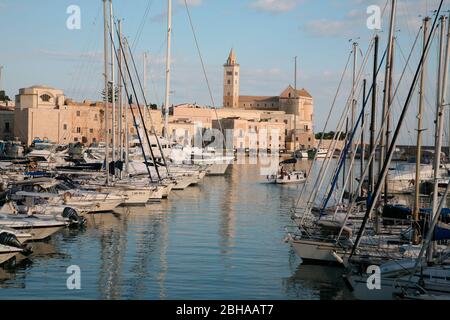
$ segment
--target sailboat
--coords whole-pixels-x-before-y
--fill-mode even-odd
[[[450,299],[450,250],[448,245],[449,235],[443,234],[441,229],[450,230],[450,225],[444,223],[444,218],[447,210],[445,208],[450,189],[448,184],[439,202],[438,187],[438,171],[440,167],[440,157],[434,157],[434,189],[432,203],[432,209],[425,223],[427,229],[426,238],[421,240],[416,236],[420,234],[416,227],[414,231],[415,236],[414,241],[419,243],[420,252],[415,259],[393,259],[378,264],[369,258],[367,264],[377,265],[380,271],[377,290],[371,290],[368,284],[373,277],[370,273],[357,272],[366,269],[359,263],[352,264],[348,274],[345,278],[347,286],[352,290],[358,299],[415,299],[419,300],[432,299]],[[424,20],[425,29],[424,48],[421,64],[425,60],[434,30],[438,28],[436,22],[440,19],[440,37],[438,70],[438,83],[435,137],[435,153],[440,154],[442,143],[444,118],[444,109],[447,97],[448,69],[450,60],[450,26],[446,32],[447,16],[439,16],[444,1],[441,1],[429,35],[426,34],[428,18]],[[360,229],[351,254],[351,257],[359,244],[364,231],[368,215],[367,214]],[[392,145],[382,169],[382,178],[386,177],[386,170],[392,158]],[[418,193],[416,188],[416,200],[413,217],[416,224],[418,223],[417,213],[419,212],[417,197]],[[401,117],[393,138],[394,145],[404,118]],[[414,83],[421,69],[420,65],[415,76]],[[408,105],[408,99],[402,113],[406,112]],[[447,43],[445,47],[445,31],[447,35]],[[420,161],[418,158],[417,165],[419,170]],[[371,205],[370,211],[375,206]],[[420,231],[425,234],[425,229]],[[422,68],[422,78],[424,73]],[[419,124],[419,133],[421,128]]]

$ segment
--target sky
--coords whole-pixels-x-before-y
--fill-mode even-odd
[[[359,42],[358,67],[366,53],[374,31],[367,28],[367,7],[377,5],[384,11],[388,0],[187,0],[200,50],[214,99],[210,97],[183,0],[173,0],[172,76],[171,87],[171,100],[173,104],[192,103],[221,107],[222,100],[223,65],[231,48],[235,50],[241,69],[241,95],[279,95],[286,86],[294,83],[294,56],[298,57],[298,87],[307,89],[315,99],[315,131],[321,131],[327,117],[354,41]],[[66,95],[75,100],[100,100],[103,83],[103,20],[101,0],[0,0],[0,28],[3,37],[0,53],[0,65],[4,66],[0,84],[12,98],[21,88],[39,84],[63,89]],[[161,105],[164,99],[167,0],[113,0],[115,17],[123,20],[124,34],[132,45],[139,71],[143,69],[143,51],[149,54],[147,94],[151,102]],[[399,0],[396,33],[400,50],[395,51],[398,61],[394,77],[399,80],[404,63],[416,38],[423,16],[432,14],[440,0]],[[80,6],[81,29],[69,30],[65,24],[69,16],[66,9],[71,5]],[[338,101],[342,110],[351,87],[351,70],[346,73]],[[384,50],[388,31],[389,6],[382,18],[380,56]],[[419,59],[417,49],[400,91],[405,90]],[[370,77],[370,58],[363,75]],[[450,10],[449,0],[445,0],[444,9]],[[332,124],[337,122],[337,113],[332,116]]]

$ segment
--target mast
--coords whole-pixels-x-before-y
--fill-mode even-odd
[[[123,58],[121,50],[119,50],[118,55],[118,91],[119,113],[118,117],[119,145],[119,159],[123,164],[124,158],[124,143],[123,120],[123,83],[124,82],[120,81],[122,69],[122,60]],[[122,41],[122,22],[119,18],[118,23],[118,29],[119,37],[118,35],[119,45]],[[122,170],[120,173],[120,178],[122,178]]]
[[[0,91],[2,88],[2,81],[1,83],[2,79],[2,71],[4,67],[3,65],[0,65]]]
[[[373,194],[373,199],[378,199],[381,193],[382,185],[388,173],[389,166],[392,159],[395,147],[410,104],[421,70],[424,61],[425,53],[427,53],[430,47],[431,39],[431,35],[434,31],[437,23],[438,16],[441,11],[444,1],[445,0],[441,0],[431,29],[431,33],[429,36],[425,47],[425,51],[422,55],[418,66],[415,72],[407,97],[397,124],[389,150],[387,154],[388,155],[382,166],[382,168],[376,185]],[[374,200],[370,204],[367,209],[350,255],[349,259],[351,259],[355,253],[361,241],[361,238],[364,233],[369,217],[378,203]]]
[[[106,178],[106,184],[109,185],[109,146],[108,148],[109,143],[108,112],[109,95],[108,84],[109,77],[108,70],[108,35],[107,0],[103,0],[104,27],[104,106],[105,128],[105,156]]]
[[[166,64],[166,84],[165,97],[164,108],[165,106],[164,113],[164,137],[168,140],[168,122],[170,102],[170,77],[171,55],[171,44],[172,22],[172,1],[168,0],[168,10],[167,41]]]
[[[128,177],[129,175],[129,155],[130,151],[129,144],[129,127],[128,116],[129,112],[128,108],[125,108],[125,172]],[[120,71],[123,76],[123,81],[126,87],[128,84],[128,72],[124,72]],[[128,42],[121,39],[120,44],[122,49],[124,47],[128,49]],[[122,58],[126,59],[126,55],[128,51],[129,50],[120,50],[119,48],[119,52],[122,52]],[[128,102],[129,98],[127,95],[127,100]],[[130,103],[130,108],[131,110],[132,106]]]
[[[420,171],[422,148],[422,132],[424,131],[422,127],[423,117],[422,119],[423,113],[424,99],[425,95],[424,92],[427,69],[427,56],[425,56],[421,74],[419,94],[419,109],[417,119],[418,119],[417,140],[416,161],[415,184],[415,198],[413,214],[414,228],[414,234],[413,243],[418,245],[419,241],[419,230],[418,226],[420,206],[419,198],[420,176]],[[428,35],[428,25],[431,18],[427,17],[423,21],[423,46],[424,54],[426,54],[426,42]]]
[[[148,55],[147,57],[147,52],[144,52],[143,55],[143,88],[144,94],[146,97],[147,91],[147,66],[148,60],[147,62]],[[145,105],[143,112],[144,121],[146,121],[147,117],[147,105]]]
[[[372,155],[376,147],[375,143],[376,129],[376,120],[377,98],[377,74],[378,62],[379,40],[379,36],[377,35],[375,36],[374,57],[373,73],[372,96],[371,118],[370,131],[370,152]],[[375,181],[374,172],[375,165],[375,160],[372,160],[370,164],[369,171],[369,194],[371,199],[374,188]]]
[[[350,126],[352,129],[355,127],[356,107],[356,88],[357,66],[357,53],[358,43],[354,41],[353,46],[353,64],[352,87],[352,102],[351,121]],[[350,176],[349,181],[349,200],[353,199],[354,187],[354,170],[350,166],[349,171]],[[349,158],[352,160],[355,152],[355,146],[352,142],[350,146]]]
[[[438,185],[439,171],[441,163],[441,154],[443,139],[444,125],[445,105],[447,89],[448,66],[449,46],[447,42],[446,52],[444,52],[445,34],[446,30],[447,16],[440,16],[440,35],[438,69],[437,96],[435,138],[434,172],[434,178],[433,176],[434,186],[432,202],[433,213],[439,215],[441,213],[436,211],[439,205],[439,187]],[[431,245],[428,252],[428,261],[431,262],[433,257],[433,249]],[[433,220],[434,216],[432,216],[430,222]]]
[[[360,152],[360,181],[363,181],[364,177],[364,173],[365,153],[365,143],[364,138],[365,138],[364,134],[365,122],[365,116],[364,111],[362,115],[361,127],[361,131]],[[363,103],[362,107],[364,108],[365,104],[366,95],[367,79],[363,79]],[[363,188],[361,188],[360,193],[361,198],[363,195]]]
[[[110,0],[110,28],[112,36],[111,39],[111,47],[110,45],[111,53],[111,91],[112,111],[111,109],[112,117],[111,125],[112,143],[112,162],[115,163],[116,159],[116,141],[115,124],[115,114],[116,110],[115,105],[116,98],[115,93],[115,70],[114,47],[114,24],[113,5],[112,0]],[[114,181],[114,174],[113,179]]]
[[[295,56],[294,59],[294,89],[295,95],[294,93],[295,100],[295,104],[298,105],[297,92],[297,56]],[[294,153],[297,149],[297,112],[294,112]]]
[[[380,145],[381,146],[380,155],[380,169],[382,164],[387,156],[387,151],[389,148],[390,128],[390,121],[389,108],[391,103],[392,93],[392,74],[393,52],[394,38],[396,18],[396,14],[397,0],[392,0],[390,23],[389,37],[387,51],[387,55],[385,75],[383,109],[382,117],[386,119],[386,123],[382,123],[382,133]],[[387,178],[386,178],[384,188],[384,200],[386,205],[388,198]]]

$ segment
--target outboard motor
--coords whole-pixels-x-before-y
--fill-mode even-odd
[[[26,255],[30,255],[32,253],[32,249],[26,245],[22,245],[15,235],[12,233],[6,231],[2,231],[0,234],[0,244],[21,249],[23,250],[22,254]]]
[[[62,214],[63,217],[68,219],[70,223],[70,226],[82,226],[86,223],[86,219],[85,218],[80,216],[76,211],[76,210],[70,207],[65,207]]]

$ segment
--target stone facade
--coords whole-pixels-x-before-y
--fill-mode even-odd
[[[286,148],[291,151],[298,149],[309,149],[315,146],[315,141],[313,124],[314,120],[314,102],[312,96],[304,89],[297,90],[290,85],[278,96],[249,96],[239,95],[240,73],[240,67],[237,63],[235,51],[232,50],[224,66],[224,86],[223,109],[236,111],[238,109],[256,113],[260,111],[267,112],[270,116],[265,116],[264,119],[274,118],[274,122],[281,120],[285,123]],[[271,114],[270,112],[281,112],[282,115]]]
[[[233,49],[232,49],[226,62],[224,65],[224,87],[223,94],[224,98],[223,103],[224,107],[231,108],[239,108],[239,98],[240,90],[239,92],[240,84],[240,67],[237,63],[235,54]]]
[[[32,86],[34,87],[20,89],[19,93],[16,97],[16,101],[13,114],[14,130],[14,138],[17,138],[25,144],[29,145],[36,139],[45,139],[58,144],[67,144],[73,142],[81,142],[87,145],[98,142],[104,142],[105,136],[105,109],[103,103],[99,102],[93,103],[89,101],[85,101],[82,103],[76,103],[66,98],[62,90],[55,89],[43,86]],[[159,134],[161,131],[161,113],[157,110],[152,110],[146,113],[146,125],[149,131],[153,125]],[[136,134],[132,115],[130,111],[128,114],[128,126],[130,135]],[[112,123],[112,118],[111,105],[108,106],[109,123]],[[136,117],[139,117],[136,105],[133,108]],[[116,136],[118,136],[118,127],[116,123]],[[120,119],[117,115],[115,119]],[[111,138],[111,128],[109,131]]]

